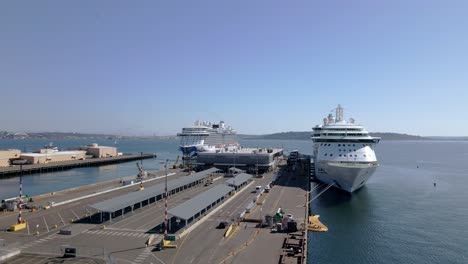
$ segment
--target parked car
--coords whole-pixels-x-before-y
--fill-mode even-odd
[[[224,221],[221,221],[217,227],[215,228],[219,229],[223,229],[227,227],[229,225],[228,222]]]

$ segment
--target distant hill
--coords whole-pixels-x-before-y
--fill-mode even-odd
[[[262,135],[251,135],[239,134],[240,139],[253,140],[257,139],[274,140],[310,140],[311,131],[300,132],[296,132],[290,131],[292,132],[284,132]],[[427,140],[431,138],[429,138],[418,136],[405,134],[393,133],[386,133],[376,132],[374,133],[369,133],[373,136],[382,138],[382,140]]]
[[[53,140],[54,139],[98,139],[100,140],[105,139],[109,140],[126,139],[160,139],[164,140],[169,139],[175,139],[177,136],[120,136],[109,134],[84,133],[66,132],[40,132],[18,133],[11,133],[4,131],[0,131],[0,139],[49,139]]]
[[[379,137],[383,140],[430,140],[430,138],[414,135],[402,134],[398,133],[382,132],[370,132],[371,135],[375,137]]]
[[[468,137],[464,136],[429,136],[428,138],[436,140],[453,140],[468,141]]]
[[[259,135],[245,135],[239,134],[240,139],[249,139],[247,140],[254,139],[258,139],[279,140],[305,140],[310,139],[311,133],[312,132],[294,132],[290,131],[292,132],[284,132],[271,134]]]

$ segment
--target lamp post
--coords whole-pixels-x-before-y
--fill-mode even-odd
[[[27,161],[25,160],[14,160],[13,163],[15,165],[20,165],[20,172],[19,191],[19,195],[18,208],[19,212],[18,219],[18,224],[21,224],[22,222],[22,183],[23,169],[22,167],[24,163],[25,165]]]

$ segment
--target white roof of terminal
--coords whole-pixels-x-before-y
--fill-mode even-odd
[[[69,155],[86,153],[86,151],[56,151],[58,152],[44,153],[22,153],[21,156],[29,156],[33,157],[50,156]]]
[[[252,178],[252,175],[244,173],[240,173],[242,174],[239,174],[235,177],[228,180],[225,182],[229,185],[233,185],[237,187],[243,184],[248,181],[248,180]]]
[[[175,207],[169,210],[168,213],[173,216],[187,220],[194,216],[208,206],[229,193],[234,190],[234,188],[223,184],[214,187],[210,189]]]
[[[161,183],[147,188],[141,191],[132,192],[107,200],[91,205],[91,207],[104,212],[114,212],[120,210],[138,203],[163,194],[165,187],[165,183]],[[207,170],[196,173],[189,176],[183,177],[168,181],[168,192],[169,192],[175,189],[202,179],[206,178],[209,174],[217,172],[219,170],[216,168],[212,168]]]

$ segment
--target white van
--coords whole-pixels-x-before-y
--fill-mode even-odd
[[[266,194],[267,193],[270,191],[270,186],[268,185],[266,185],[264,189]]]
[[[257,194],[261,192],[262,187],[260,186],[256,186],[255,190]]]

